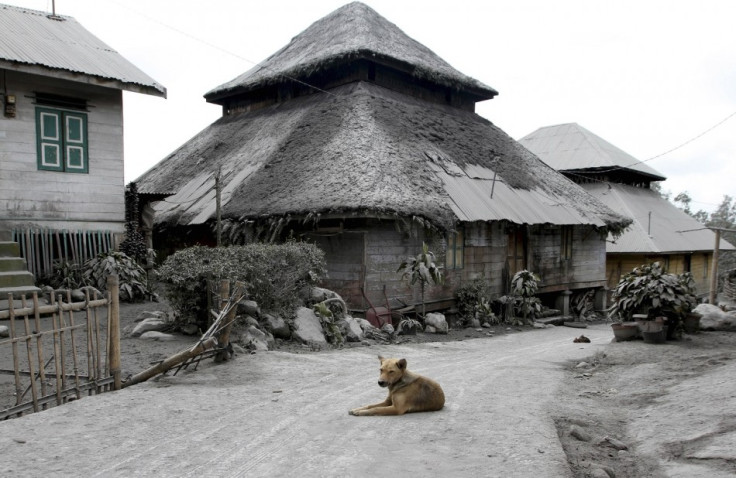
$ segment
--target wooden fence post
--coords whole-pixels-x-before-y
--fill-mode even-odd
[[[108,352],[108,362],[110,365],[110,373],[113,377],[113,390],[121,390],[121,366],[120,343],[119,304],[119,280],[117,275],[110,275],[107,279],[107,286],[110,302],[108,311],[108,332],[110,338]]]

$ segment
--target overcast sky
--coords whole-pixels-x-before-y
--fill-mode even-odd
[[[684,146],[646,163],[668,177],[662,188],[675,194],[687,190],[693,199],[692,209],[713,210],[726,195],[736,197],[736,115],[722,121],[736,112],[736,0],[495,0],[489,1],[367,0],[363,1],[462,72],[500,91],[495,99],[479,103],[477,112],[517,139],[543,126],[575,122],[642,161],[652,158],[690,141]],[[125,92],[125,183],[133,180],[220,116],[220,106],[205,103],[203,94],[264,60],[317,20],[348,2],[340,0],[263,1],[229,0],[56,0],[56,13],[75,17],[81,24],[168,89],[168,100]],[[4,3],[51,11],[52,0],[0,0]]]

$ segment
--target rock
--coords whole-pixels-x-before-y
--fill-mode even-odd
[[[592,478],[614,478],[609,475],[603,468],[597,467],[590,472],[589,476]]]
[[[445,334],[449,333],[449,327],[444,315],[440,313],[428,313],[425,318],[425,324],[434,328],[436,333]]]
[[[435,333],[437,332],[436,328],[430,325],[426,325],[424,331],[426,333]]]
[[[196,325],[198,324],[190,323],[184,325],[180,327],[180,330],[182,334],[191,336],[195,335],[199,335],[200,333],[199,327]]]
[[[287,340],[291,339],[291,331],[287,323],[281,316],[266,314],[263,317],[263,324],[266,330],[267,330],[276,338]]]
[[[164,330],[167,326],[166,322],[157,318],[146,318],[136,325],[133,329],[130,335],[133,337],[140,337],[144,333],[150,331],[159,331]]]
[[[483,322],[481,325],[481,327],[486,328],[490,328],[491,326],[491,324],[487,322]]]
[[[176,337],[170,334],[159,332],[154,330],[150,330],[141,334],[139,338],[143,339],[159,341],[173,341]]]
[[[342,298],[335,292],[324,288],[314,287],[311,292],[311,298],[314,303],[321,302],[328,299],[335,298]]]
[[[10,327],[2,325],[4,326],[0,326],[0,337],[9,337],[10,333],[9,328]]]
[[[359,320],[352,317],[347,317],[340,321],[339,324],[344,336],[348,342],[359,342],[363,340],[364,336],[363,330]]]
[[[618,450],[628,450],[628,446],[619,440],[612,437],[605,436],[598,445],[608,446],[612,447]]]
[[[736,317],[729,313],[724,312],[717,306],[710,304],[700,304],[692,311],[701,315],[700,324],[700,328],[703,330],[728,330],[733,328],[736,323]]]
[[[96,288],[92,286],[84,286],[79,289],[83,292],[88,291],[90,299],[94,299],[96,293],[96,297],[99,299],[104,297],[104,294]]]
[[[371,329],[375,329],[375,328],[368,320],[361,318],[359,319],[355,319],[358,320],[361,328],[364,332]]]
[[[592,437],[580,427],[576,425],[571,425],[569,432],[570,435],[580,441],[589,442],[592,440]]]
[[[86,300],[85,292],[80,289],[73,289],[71,292],[71,298],[73,302],[82,302]],[[63,297],[66,298],[66,296]]]
[[[256,302],[252,300],[241,300],[237,305],[237,315],[248,315],[252,316],[259,317],[261,313],[260,308]]]
[[[294,330],[292,334],[293,338],[307,344],[328,344],[319,319],[312,309],[301,307],[296,310],[296,317],[294,321]]]
[[[579,363],[578,363],[575,368],[583,368],[588,367],[591,365],[587,362],[583,361]]]
[[[395,330],[392,324],[388,323],[386,324],[384,324],[381,328],[382,331],[388,334],[392,334],[396,331]]]
[[[534,322],[533,324],[533,328],[538,329],[542,329],[547,328],[547,325],[543,323],[538,322]]]
[[[273,336],[261,330],[257,326],[249,325],[240,336],[240,341],[247,350],[252,351],[267,351],[273,348],[275,342]]]
[[[140,312],[134,322],[139,322],[151,318],[153,318],[164,321],[167,319],[167,314],[163,311],[144,311]]]
[[[247,316],[242,317],[241,320],[243,324],[247,326],[251,326],[260,327],[258,320],[257,320],[253,317],[249,315],[245,315]]]

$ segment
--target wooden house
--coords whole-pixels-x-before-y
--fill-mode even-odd
[[[123,165],[123,90],[164,97],[167,90],[89,32],[73,18],[0,4],[0,188],[0,228],[18,243],[31,271],[38,274],[49,273],[54,260],[62,258],[78,262],[113,247],[123,233],[125,217]]]
[[[649,188],[652,182],[666,180],[662,174],[579,125],[572,123],[540,128],[518,141],[550,166],[564,174],[609,207],[632,218],[634,223],[617,238],[610,237],[607,246],[606,274],[608,287],[612,289],[617,285],[621,277],[639,265],[659,261],[669,273],[692,272],[700,295],[709,295],[715,233]],[[720,248],[727,251],[735,248],[721,239]]]
[[[374,305],[383,304],[384,295],[416,304],[420,292],[404,283],[395,271],[404,258],[418,253],[426,240],[445,272],[445,285],[428,290],[429,309],[452,306],[456,287],[475,278],[488,281],[497,295],[506,293],[509,276],[526,268],[542,276],[542,293],[556,293],[605,286],[605,237],[624,228],[631,221],[615,213],[540,160],[489,121],[474,113],[475,103],[498,95],[494,89],[461,73],[364,4],[355,1],[320,19],[256,67],[205,94],[206,101],[221,105],[223,116],[137,179],[139,192],[155,209],[154,240],[157,248],[199,243],[213,244],[217,190],[221,198],[221,212],[228,244],[256,240],[282,240],[290,236],[315,242],[326,252],[329,276],[324,285],[339,292],[354,309],[366,309],[362,288]]]

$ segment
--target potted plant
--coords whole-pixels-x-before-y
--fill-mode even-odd
[[[666,273],[659,262],[639,266],[621,278],[612,295],[613,304],[609,311],[609,317],[625,323],[631,320],[635,313],[644,314],[648,321],[660,317],[667,327],[667,338],[674,338],[681,325],[682,320],[692,309],[697,301],[694,283],[691,273],[676,274]]]
[[[422,324],[417,320],[407,316],[403,316],[400,320],[397,329],[397,335],[416,335],[417,331],[421,330]]]

